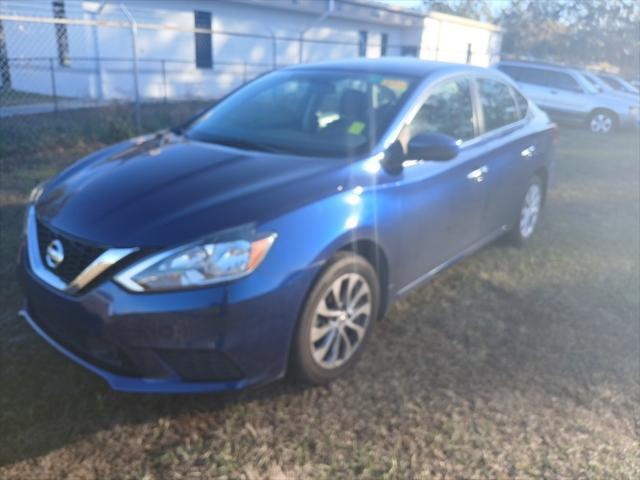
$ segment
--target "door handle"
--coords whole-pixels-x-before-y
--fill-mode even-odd
[[[468,179],[474,181],[478,183],[482,182],[484,180],[484,176],[489,170],[487,166],[485,165],[470,172],[467,176]]]
[[[558,91],[556,90],[550,90],[550,92],[548,93],[554,94],[554,95],[558,93]]]
[[[533,157],[536,150],[535,144],[530,146],[521,151],[520,155],[524,158],[531,158]]]

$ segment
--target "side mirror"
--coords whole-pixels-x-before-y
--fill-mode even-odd
[[[438,161],[446,161],[455,158],[459,152],[459,147],[456,140],[451,136],[439,133],[423,133],[417,135],[410,140],[408,147],[407,158],[414,159]]]

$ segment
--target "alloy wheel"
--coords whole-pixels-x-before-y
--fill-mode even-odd
[[[598,113],[591,118],[590,125],[591,131],[595,133],[606,133],[610,132],[613,126],[613,119],[608,115],[604,113]]]
[[[537,183],[532,183],[526,193],[521,211],[520,222],[520,235],[525,239],[531,236],[536,226],[538,219],[541,206],[542,195],[540,185]]]
[[[333,281],[326,290],[316,308],[310,331],[310,343],[312,356],[316,364],[325,369],[334,369],[339,367],[349,360],[361,345],[370,322],[372,307],[372,300],[371,289],[364,277],[357,273],[348,273],[340,276]]]

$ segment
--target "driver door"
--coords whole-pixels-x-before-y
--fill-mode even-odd
[[[408,285],[424,277],[427,273],[460,254],[479,240],[481,232],[481,222],[486,196],[486,185],[481,153],[473,145],[465,146],[464,142],[476,137],[477,123],[471,92],[471,82],[466,78],[460,77],[443,81],[433,87],[432,91],[414,118],[403,130],[398,139],[406,153],[409,140],[419,133],[443,133],[458,139],[462,147],[457,157],[447,161],[427,161],[409,158],[404,162],[401,179],[397,184],[396,196],[403,220],[404,266]]]

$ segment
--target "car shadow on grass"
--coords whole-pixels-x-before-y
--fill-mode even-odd
[[[293,407],[311,395],[313,404],[321,402],[324,396],[344,396],[366,404],[381,385],[388,385],[391,392],[379,401],[401,409],[410,398],[429,405],[445,392],[452,392],[461,403],[472,403],[489,391],[524,391],[534,385],[551,395],[587,406],[594,392],[580,386],[589,383],[592,372],[587,375],[581,370],[585,358],[564,355],[556,342],[548,342],[555,328],[544,300],[558,299],[553,289],[533,289],[528,292],[507,288],[483,273],[498,261],[523,253],[498,241],[455,266],[393,307],[385,319],[377,325],[367,352],[358,368],[344,379],[331,386],[312,388],[283,381],[244,391],[220,394],[176,395],[135,394],[114,392],[100,379],[64,358],[22,323],[5,345],[0,376],[3,392],[0,408],[2,438],[0,466],[37,457],[88,437],[95,433],[129,425],[155,424],[162,419],[207,416],[214,430],[229,412],[267,410],[280,402]],[[562,318],[570,318],[575,312],[568,307]],[[514,305],[519,309],[518,315],[513,314]],[[589,369],[598,369],[597,364],[590,364]]]

